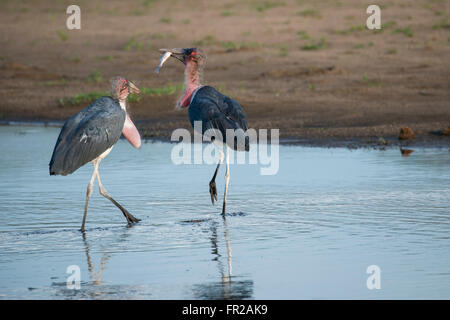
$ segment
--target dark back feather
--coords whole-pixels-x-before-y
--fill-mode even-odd
[[[126,114],[117,101],[110,97],[103,97],[98,99],[87,108],[74,115],[67,120],[62,128],[56,143],[51,160],[49,164],[50,175],[65,175],[70,174],[85,164],[95,159],[112,146],[119,140],[125,120]]]
[[[194,127],[194,121],[202,121],[202,134],[209,129],[219,129],[222,135],[223,142],[231,146],[236,150],[244,151],[249,151],[249,136],[238,137],[248,129],[247,119],[243,108],[237,101],[224,95],[211,86],[205,86],[197,90],[194,98],[189,106],[189,118],[192,126]],[[227,141],[226,132],[227,128],[235,131],[236,135],[234,141]],[[244,145],[239,145],[238,140],[244,141]]]

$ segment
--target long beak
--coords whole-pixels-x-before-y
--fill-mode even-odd
[[[171,56],[179,60],[184,63],[184,49],[182,48],[175,48],[171,49],[159,49],[160,52],[168,52],[172,55]]]
[[[128,81],[130,90],[130,92],[134,94],[138,94],[140,93],[140,89],[133,83],[130,81]]]

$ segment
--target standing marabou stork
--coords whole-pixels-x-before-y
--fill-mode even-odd
[[[244,133],[248,128],[245,112],[242,107],[237,101],[226,96],[221,93],[214,88],[209,86],[205,86],[200,83],[203,68],[206,61],[206,56],[202,50],[198,48],[177,48],[173,49],[159,49],[164,53],[158,66],[156,71],[157,73],[165,61],[171,56],[181,61],[185,66],[185,91],[178,101],[176,107],[179,110],[187,108],[191,124],[195,129],[194,122],[201,121],[202,125],[202,134],[211,129],[220,131],[223,141],[214,140],[220,147],[225,143],[226,162],[225,186],[222,213],[225,217],[226,202],[228,186],[230,177],[228,148],[231,147],[235,150],[240,151],[249,151],[249,136],[244,136],[239,140],[234,137],[233,141],[227,141],[227,136],[226,131],[230,129],[234,131],[237,136]],[[224,153],[220,150],[221,157],[213,176],[209,184],[209,190],[212,202],[214,205],[214,198],[217,202],[217,191],[215,180],[219,168],[224,159]],[[238,129],[242,129],[238,134]],[[236,143],[236,141],[241,141],[241,143]]]
[[[99,98],[87,108],[69,118],[63,126],[57,140],[49,166],[50,175],[66,175],[72,173],[85,164],[92,161],[94,169],[87,191],[81,230],[84,231],[89,199],[91,195],[95,177],[97,177],[100,193],[120,209],[129,224],[140,221],[132,215],[109,195],[102,185],[98,169],[101,160],[105,158],[119,139],[122,133],[135,148],[139,148],[141,144],[140,134],[128,115],[126,103],[127,98],[130,93],[140,93],[139,89],[131,82],[121,77],[115,77],[112,81],[112,97],[106,96]]]

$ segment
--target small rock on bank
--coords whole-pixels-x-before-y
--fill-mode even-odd
[[[400,133],[398,138],[401,140],[415,139],[416,137],[414,133],[411,128],[407,127],[404,127],[400,129]]]
[[[450,126],[445,130],[443,131],[443,135],[448,136],[450,136]]]
[[[407,157],[411,155],[411,153],[415,152],[413,151],[415,150],[407,149],[400,148],[401,154],[403,157]]]

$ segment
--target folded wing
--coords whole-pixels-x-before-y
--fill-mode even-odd
[[[126,114],[121,108],[117,101],[109,97],[102,97],[94,102],[87,108],[81,111],[67,120],[62,128],[56,143],[51,160],[49,164],[50,175],[65,175],[70,174],[85,164],[95,159],[115,144],[119,139],[121,135],[125,120]]]
[[[249,137],[244,135],[248,128],[245,112],[242,107],[237,101],[226,96],[209,86],[206,86],[199,89],[189,107],[189,117],[193,127],[195,121],[202,121],[202,135],[207,129],[220,130],[224,142],[234,149],[241,151],[249,151]],[[229,128],[235,133],[234,141],[228,141],[226,133]]]

